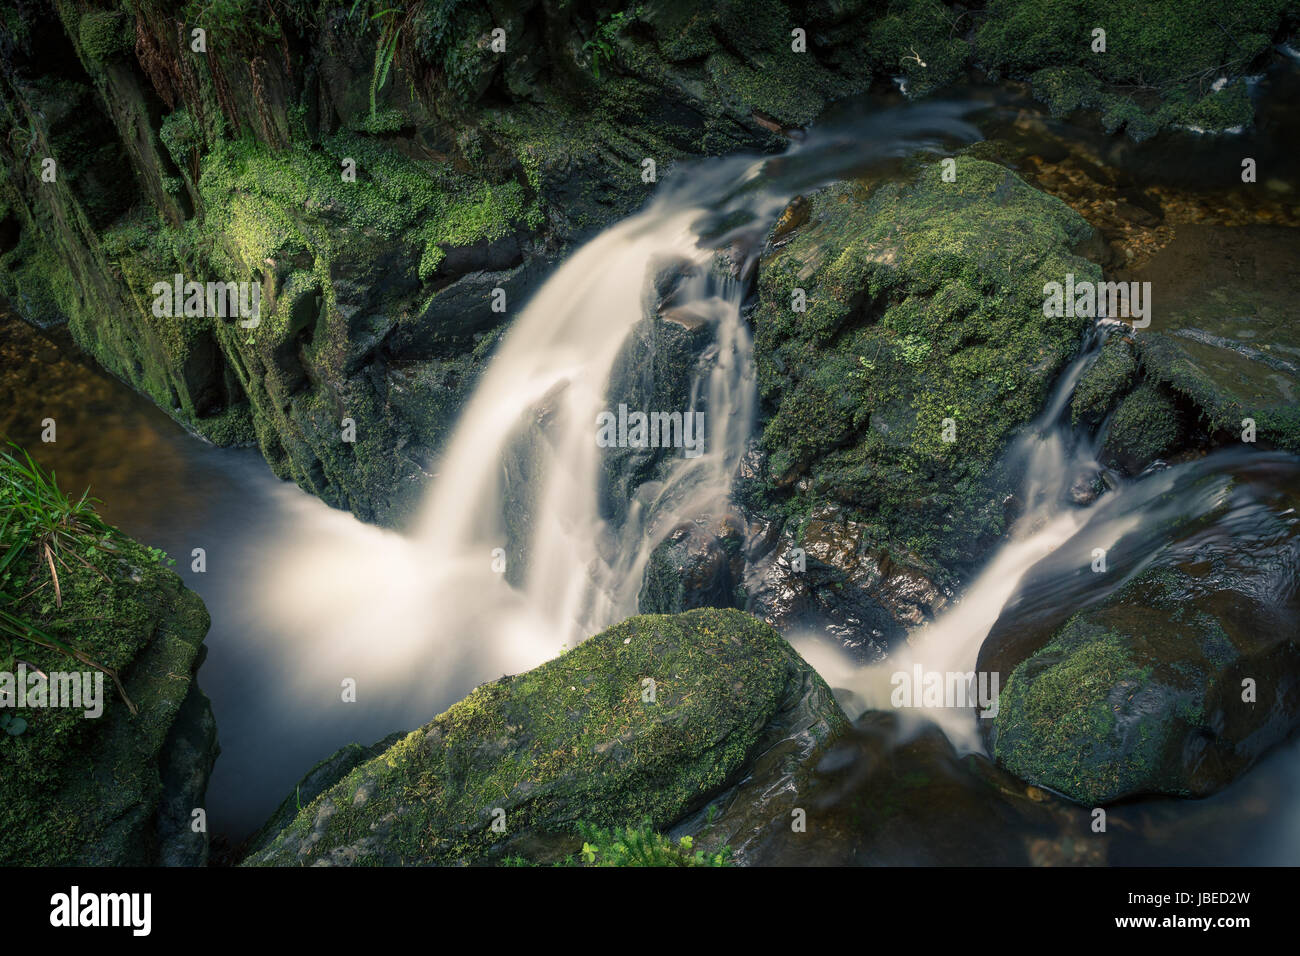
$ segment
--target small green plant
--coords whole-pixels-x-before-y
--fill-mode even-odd
[[[606,20],[597,26],[592,36],[583,46],[583,52],[589,54],[592,72],[595,78],[600,79],[600,63],[602,56],[607,61],[612,60],[617,49],[617,36],[620,31],[640,17],[641,10],[639,6],[627,12],[620,11],[613,14]]]
[[[396,54],[406,14],[397,7],[389,7],[368,14],[366,18],[371,22],[379,21],[380,34],[377,42],[369,92],[370,111],[365,127],[372,132],[386,132],[396,128],[391,111],[379,112],[376,99],[387,83]],[[355,0],[349,14],[350,19],[361,8],[365,17],[368,6],[365,0]]]
[[[0,729],[10,736],[18,736],[25,732],[28,726],[26,720],[21,717],[15,716],[8,713],[0,713]]]
[[[71,572],[70,560],[103,576],[90,560],[96,551],[113,551],[113,541],[121,534],[95,512],[96,499],[90,497],[88,489],[77,499],[60,490],[54,472],[46,473],[25,450],[13,445],[22,457],[0,449],[0,506],[4,507],[0,521],[0,635],[12,641],[18,640],[62,653],[109,676],[133,714],[136,710],[114,670],[96,662],[89,656],[48,633],[22,615],[20,607],[31,594],[17,593],[27,583],[16,574],[19,558],[29,553],[48,569],[57,608],[62,608],[62,590],[58,568]]]
[[[146,547],[146,551],[151,560],[160,565],[170,567],[175,567],[175,559],[169,556],[164,550],[154,547]]]
[[[698,867],[724,867],[730,865],[731,849],[725,846],[711,854],[695,849],[692,836],[684,836],[675,842],[654,830],[650,822],[646,821],[639,827],[613,828],[607,829],[579,823],[579,830],[584,839],[580,857],[581,865],[655,867],[681,866]]]

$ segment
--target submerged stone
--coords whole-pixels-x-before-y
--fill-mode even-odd
[[[1181,225],[1173,241],[1127,278],[1151,281],[1157,291],[1151,326],[1134,336],[1144,375],[1192,403],[1221,444],[1241,442],[1251,420],[1255,426],[1252,438],[1261,443],[1300,453],[1300,339],[1294,319],[1295,300],[1300,293],[1294,266],[1300,259],[1300,237],[1294,229],[1262,226],[1232,227]]]

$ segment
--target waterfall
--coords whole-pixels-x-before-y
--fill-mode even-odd
[[[633,613],[649,553],[676,524],[715,513],[729,501],[732,477],[752,433],[757,401],[750,336],[740,311],[747,286],[714,263],[718,249],[740,250],[738,275],[750,275],[767,230],[794,195],[838,178],[869,171],[903,156],[978,139],[978,131],[962,118],[970,105],[935,102],[880,111],[810,132],[777,157],[742,156],[692,162],[671,170],[643,210],[603,231],[567,258],[511,321],[441,455],[414,528],[406,535],[369,527],[336,512],[310,521],[268,552],[257,611],[283,640],[286,671],[294,677],[297,695],[336,695],[342,676],[381,692],[394,716],[420,721],[485,680],[531,668]],[[635,490],[619,523],[611,523],[599,510],[601,448],[597,441],[597,416],[609,408],[610,373],[634,329],[648,317],[647,291],[668,264],[682,274],[673,305],[709,327],[713,338],[694,370],[689,407],[656,412],[703,411],[705,438],[701,456],[674,456],[660,476]]]

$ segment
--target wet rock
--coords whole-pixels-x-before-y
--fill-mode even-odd
[[[308,771],[262,827],[244,843],[243,856],[252,856],[263,849],[295,818],[302,808],[310,804],[323,792],[333,786],[359,765],[378,756],[405,737],[406,733],[395,733],[369,746],[352,743],[345,746],[316,764]],[[359,789],[358,794],[365,792]]]
[[[208,861],[209,835],[205,832],[194,832],[193,809],[205,806],[207,785],[220,750],[215,719],[209,700],[196,683],[192,683],[170,732],[162,754],[161,767],[163,790],[157,813],[158,864],[164,866],[206,866]]]
[[[1094,471],[1089,473],[1079,474],[1071,483],[1067,492],[1069,503],[1076,507],[1086,507],[1094,503],[1097,499],[1108,487],[1102,476]]]
[[[838,509],[826,508],[804,526],[798,539],[790,532],[785,533],[765,556],[754,561],[745,574],[750,611],[784,632],[805,628],[825,629],[846,647],[869,659],[878,657],[910,628],[926,622],[947,602],[917,558],[902,560],[868,542],[866,525],[846,520]],[[772,535],[771,525],[759,524],[756,530],[765,538]]]
[[[1074,424],[1099,425],[1131,387],[1137,376],[1138,364],[1132,338],[1117,330],[1108,335],[1096,358],[1080,377],[1070,400],[1071,415]]]
[[[1075,352],[1086,321],[1043,316],[1042,287],[1071,273],[1100,279],[1100,270],[1071,250],[1093,233],[1085,221],[1058,200],[1036,191],[1002,166],[962,156],[954,183],[944,183],[931,169],[903,183],[841,183],[808,197],[810,219],[760,260],[755,326],[755,360],[766,417],[761,443],[770,457],[765,480],[773,500],[803,514],[829,503],[842,508],[849,520],[874,523],[872,550],[917,556],[919,565],[951,583],[970,569],[1006,529],[1001,503],[1017,482],[998,470],[1000,455],[1016,429],[1038,414],[1058,372]],[[906,585],[897,599],[881,598],[891,613],[881,635],[923,618]],[[892,577],[878,554],[844,571],[863,581]],[[838,554],[825,529],[814,529],[815,548]],[[798,289],[805,293],[806,311],[797,310]],[[864,625],[869,614],[849,612]],[[1000,296],[1012,307],[993,307]]]
[[[1227,785],[1300,724],[1300,524],[1294,516],[1300,493],[1294,466],[1278,458],[1239,472],[1212,515],[1191,522],[1165,546],[1142,544],[1143,562],[1121,543],[1109,556],[1115,567],[1146,568],[1108,594],[1104,591],[1076,613],[1078,582],[1045,574],[1037,585],[1030,575],[1031,602],[1007,606],[980,653],[978,669],[1005,674],[998,716],[984,725],[999,764],[1026,780],[1092,806],[1150,792],[1201,797]]]
[[[805,749],[797,770],[758,764],[747,780],[713,804],[713,821],[695,839],[701,847],[731,846],[735,862],[750,865],[1071,865],[1106,863],[1107,842],[1089,837],[1085,813],[1062,800],[1024,785],[980,755],[959,756],[935,726],[911,732],[896,714],[871,711],[863,715],[849,731]],[[797,813],[802,811],[804,827],[794,827]]]
[[[803,196],[797,196],[792,200],[781,214],[772,230],[772,239],[773,243],[779,243],[808,221],[811,215],[811,203]]]
[[[656,829],[667,829],[737,782],[751,762],[794,734],[830,737],[848,724],[824,683],[772,629],[737,611],[702,609],[675,616],[632,617],[531,672],[490,682],[371,761],[364,762],[302,810],[267,848],[245,862],[260,865],[437,864],[489,862],[520,854],[541,863],[575,852],[581,844],[574,831],[579,820],[599,826],[637,826],[647,819]],[[504,814],[505,832],[493,828],[496,807]]]
[[[1166,391],[1145,383],[1123,398],[1112,417],[1101,453],[1103,463],[1118,468],[1130,475],[1138,475],[1160,456],[1171,452],[1179,446],[1185,431],[1179,411],[1171,395]]]
[[[1262,226],[1226,227],[1181,225],[1173,242],[1124,279],[1151,282],[1154,296],[1150,327],[1134,336],[1145,375],[1193,404],[1222,442],[1235,443],[1242,439],[1246,418],[1254,422],[1258,441],[1300,453],[1300,342],[1293,319],[1297,288],[1294,263],[1300,260],[1300,237],[1294,229]]]
[[[639,612],[673,614],[700,607],[743,607],[744,546],[746,534],[741,518],[731,513],[719,516],[679,525],[654,550],[648,560],[638,601]]]

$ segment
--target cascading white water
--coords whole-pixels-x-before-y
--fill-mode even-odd
[[[653,545],[680,520],[707,513],[729,496],[731,477],[750,434],[756,401],[748,335],[740,315],[741,285],[709,271],[712,249],[701,247],[696,227],[708,214],[698,198],[758,176],[761,160],[727,160],[581,247],[541,288],[508,330],[458,423],[411,536],[403,536],[358,524],[342,515],[315,530],[308,547],[278,558],[263,611],[279,630],[294,633],[294,669],[302,688],[324,692],[344,675],[420,701],[457,695],[483,680],[532,667],[634,612],[641,575]],[[703,454],[674,458],[663,481],[642,489],[621,528],[608,528],[598,509],[600,447],[596,440],[597,413],[607,410],[611,371],[634,327],[644,319],[647,282],[664,262],[695,264],[680,293],[694,316],[713,326],[715,338],[693,380],[691,407],[706,410]],[[530,469],[531,499],[523,586],[513,588],[506,579],[506,467],[514,441],[533,424],[541,447]],[[744,201],[756,217],[774,218],[783,200],[757,192]],[[423,675],[418,687],[411,687],[411,674]]]
[[[978,132],[960,118],[969,106],[933,103],[876,113],[847,127],[815,133],[778,158],[738,157],[692,164],[666,182],[648,208],[601,233],[566,260],[525,306],[504,335],[444,451],[416,526],[409,537],[369,527],[337,513],[314,523],[266,555],[268,585],[258,589],[259,613],[284,640],[285,672],[295,677],[298,696],[337,695],[340,678],[350,678],[384,696],[395,720],[427,719],[430,707],[449,703],[483,680],[528,669],[634,612],[644,567],[654,545],[678,523],[715,513],[729,498],[732,477],[752,431],[756,400],[750,340],[740,313],[743,286],[711,269],[714,250],[736,240],[751,253],[794,193],[877,163],[944,143],[978,138]],[[596,441],[597,414],[607,409],[611,371],[634,327],[646,316],[646,289],[656,270],[669,263],[692,265],[674,303],[712,327],[715,338],[693,380],[691,406],[705,411],[706,440],[701,457],[676,457],[660,480],[639,487],[620,526],[611,528],[601,516],[598,499],[601,448]],[[531,503],[511,502],[510,461],[520,435],[531,431],[535,454],[523,479]],[[502,558],[511,552],[507,523],[513,517],[526,531],[523,575],[503,573]]]
[[[1114,487],[1086,508],[1070,500],[1071,486],[1080,478],[1095,479],[1103,473],[1097,455],[1107,429],[1105,424],[1091,437],[1077,433],[1066,422],[1064,413],[1077,383],[1100,349],[1102,329],[1092,331],[1089,344],[1063,374],[1045,410],[1008,450],[1007,467],[1024,475],[1021,494],[1024,512],[1005,540],[962,596],[933,622],[913,632],[906,643],[880,663],[860,667],[820,635],[796,635],[791,642],[831,685],[851,691],[859,709],[894,710],[914,730],[928,721],[937,724],[960,751],[982,750],[976,708],[921,700],[915,680],[905,681],[904,675],[974,675],[984,640],[1015,596],[1021,597],[1030,571],[1037,575],[1035,601],[1079,610],[1107,596],[1178,544],[1179,533],[1227,504],[1236,478],[1252,467],[1282,467],[1272,457],[1238,449],[1156,469],[1134,481],[1109,481]],[[1262,503],[1245,501],[1215,521],[1225,529],[1238,522],[1248,537],[1250,521],[1270,510]],[[896,688],[907,682],[915,696],[900,711],[892,698]],[[1111,556],[1106,574],[1094,573],[1098,553]],[[1009,674],[999,674],[1002,689]]]
[[[1088,345],[1061,376],[1044,410],[1007,451],[1009,467],[1023,472],[1023,515],[981,573],[972,581],[961,600],[948,608],[937,620],[909,636],[908,642],[878,664],[857,667],[815,635],[802,635],[793,644],[833,685],[853,691],[866,709],[893,709],[894,674],[911,674],[918,665],[922,674],[964,674],[974,672],[982,643],[1027,571],[1079,533],[1098,512],[1066,505],[1066,494],[1077,475],[1098,472],[1095,442],[1079,440],[1059,421],[1077,382],[1096,355],[1100,340],[1094,332]],[[938,723],[955,746],[972,751],[980,747],[975,715],[968,707],[920,707],[914,716]],[[1110,530],[1123,534],[1121,526]]]

